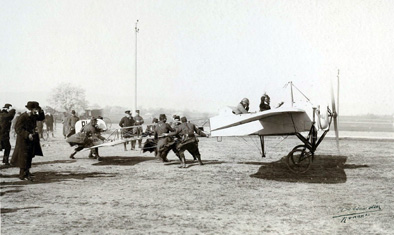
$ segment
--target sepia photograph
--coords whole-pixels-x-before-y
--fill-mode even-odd
[[[394,91],[394,2],[389,0],[245,0],[12,0],[2,0],[0,7],[0,235],[38,234],[210,234],[394,234]]]

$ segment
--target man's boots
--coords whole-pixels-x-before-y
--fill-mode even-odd
[[[74,155],[77,153],[76,151],[70,155],[71,160],[72,159],[75,159]]]
[[[9,160],[9,156],[4,156],[3,158],[3,162],[6,166],[10,166]]]

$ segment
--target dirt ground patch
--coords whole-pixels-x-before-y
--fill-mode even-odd
[[[188,169],[178,168],[179,162],[172,152],[169,156],[170,162],[164,164],[154,159],[152,153],[143,153],[139,151],[123,151],[122,145],[99,149],[104,161],[89,159],[87,151],[78,153],[75,160],[67,158],[72,150],[61,137],[42,142],[45,157],[34,157],[32,171],[35,175],[35,182],[21,181],[17,178],[18,168],[1,166],[1,234],[264,234],[268,233],[275,234],[392,234],[394,230],[394,198],[392,194],[393,185],[394,151],[393,142],[363,141],[345,140],[341,142],[341,153],[336,153],[334,140],[323,141],[310,170],[303,174],[295,174],[288,170],[284,156],[300,141],[290,137],[285,140],[273,137],[266,139],[267,158],[261,158],[253,140],[249,142],[235,138],[223,138],[222,143],[213,138],[201,138],[199,145],[204,165],[200,166],[187,154]]]

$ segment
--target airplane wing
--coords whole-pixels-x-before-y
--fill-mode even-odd
[[[266,111],[253,113],[241,114],[236,115],[229,111],[220,114],[220,115],[210,118],[210,122],[211,136],[242,136],[255,134],[258,135],[274,135],[293,134],[297,132],[309,131],[312,123],[305,110],[297,108],[292,108],[280,107],[280,108],[268,110]]]

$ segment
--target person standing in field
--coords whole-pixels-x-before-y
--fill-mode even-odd
[[[53,126],[54,122],[54,118],[52,114],[50,112],[47,112],[46,116],[45,114],[45,126],[46,124],[48,135],[50,131],[52,133],[52,137],[55,137],[54,134]]]
[[[63,116],[62,120],[63,126],[63,135],[66,140],[67,136],[67,135],[70,131],[69,124],[68,126],[69,120],[69,115],[65,112],[63,112]]]
[[[67,137],[69,137],[77,132],[75,130],[75,125],[78,120],[79,122],[79,118],[76,114],[75,110],[72,110],[71,115],[68,120],[68,125],[70,130],[68,134],[67,133]]]
[[[11,104],[5,104],[0,113],[0,150],[4,149],[3,162],[5,165],[9,166],[9,158],[11,149],[10,138],[10,131],[13,118],[14,120],[15,113],[15,109],[13,109]]]
[[[135,122],[131,114],[131,112],[132,111],[128,110],[126,111],[125,112],[126,116],[121,119],[119,123],[119,126],[124,129],[121,129],[122,137],[125,138],[129,138],[133,137],[133,127]],[[131,141],[131,150],[134,150],[135,146],[135,140],[133,146],[133,141]],[[127,151],[127,144],[125,141],[124,146],[124,151]]]
[[[134,128],[134,133],[136,136],[141,137],[142,133],[143,133],[143,129],[142,124],[144,123],[144,119],[140,116],[140,110],[136,110],[136,116],[134,118],[135,124],[133,125],[137,126]],[[142,139],[140,138],[138,140],[138,148],[141,148]],[[134,139],[134,147],[136,141]]]
[[[40,144],[40,139],[36,130],[36,125],[37,121],[41,121],[45,119],[45,115],[38,102],[34,101],[29,101],[25,107],[29,110],[21,114],[16,123],[16,127],[17,136],[15,149],[12,156],[11,164],[20,168],[19,179],[23,180],[27,179],[28,180],[33,181],[32,175],[30,171],[32,160],[35,156],[44,156]]]

